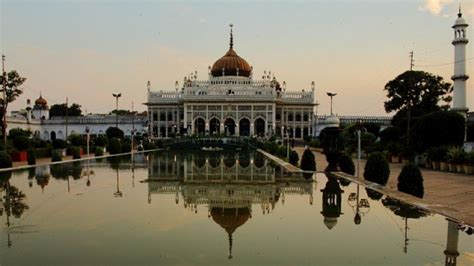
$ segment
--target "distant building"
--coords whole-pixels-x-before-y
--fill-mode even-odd
[[[49,117],[49,109],[47,101],[40,94],[40,98],[36,99],[33,107],[31,107],[31,101],[27,99],[27,105],[26,109],[18,111],[13,111],[11,116],[7,116],[7,132],[13,128],[20,128],[31,131],[35,137],[45,140],[64,139],[73,134],[85,135],[87,128],[92,136],[104,135],[108,128],[116,126],[117,119],[116,115],[100,114],[91,114],[83,116],[59,117]],[[118,127],[123,131],[126,136],[131,136],[133,129],[137,135],[147,133],[147,119],[146,115],[128,116],[118,116]]]

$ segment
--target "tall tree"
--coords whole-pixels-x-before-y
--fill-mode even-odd
[[[1,108],[0,113],[2,120],[2,133],[4,137],[6,133],[6,128],[5,117],[7,113],[8,104],[16,100],[16,98],[20,96],[23,92],[20,87],[26,80],[26,78],[20,76],[16,70],[13,70],[7,73],[5,71],[0,77],[0,83],[3,87],[0,87],[0,102]],[[5,91],[3,90],[5,86]],[[5,100],[4,98],[5,95]]]
[[[384,104],[386,112],[396,111],[400,113],[405,111],[407,119],[407,128],[406,130],[407,148],[409,144],[409,138],[411,114],[414,109],[422,113],[425,111],[430,112],[434,110],[439,110],[438,102],[442,100],[449,103],[450,98],[447,94],[452,91],[452,87],[450,83],[444,81],[442,77],[438,76],[422,71],[414,71],[410,70],[403,73],[398,76],[393,80],[389,81],[385,86],[384,90],[386,90],[388,99]]]
[[[67,108],[66,103],[62,103],[64,104],[55,104],[50,107],[49,114],[50,117],[59,116],[66,116],[66,110],[68,110],[68,116],[81,116],[82,114],[81,106],[79,104],[75,103],[68,107]]]

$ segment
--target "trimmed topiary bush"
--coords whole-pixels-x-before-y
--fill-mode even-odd
[[[0,168],[8,168],[12,167],[12,160],[9,154],[4,151],[0,151]]]
[[[122,147],[122,153],[129,152],[131,152],[132,148],[131,145],[131,141],[129,139],[125,139],[123,142]]]
[[[293,150],[292,150],[289,155],[289,162],[293,165],[297,166],[298,165],[299,157],[297,152]]]
[[[417,165],[413,164],[414,163],[409,163],[404,166],[398,178],[398,182],[397,186],[399,191],[418,197],[422,198],[424,194],[423,178],[420,170]]]
[[[108,143],[108,140],[106,136],[102,135],[98,136],[95,142],[96,147],[97,146],[106,147]]]
[[[384,155],[380,152],[374,152],[369,155],[367,162],[364,169],[364,178],[369,181],[384,185],[387,183],[390,173],[390,169],[389,164]]]
[[[350,175],[354,175],[355,173],[355,166],[352,159],[349,155],[345,154],[342,154],[339,158],[339,162],[338,162],[340,170],[345,173]]]
[[[96,147],[95,150],[95,156],[102,156],[104,155],[103,148],[104,147]]]
[[[122,144],[118,138],[111,138],[109,141],[109,143],[108,150],[110,154],[118,154],[122,152]]]
[[[62,161],[62,157],[60,152],[57,150],[53,150],[51,154],[51,161],[53,162],[57,162]]]
[[[32,165],[36,164],[36,153],[34,149],[29,149],[27,152],[27,157],[28,165]]]
[[[67,146],[67,142],[61,139],[57,139],[53,140],[52,144],[54,149],[65,149]]]
[[[303,152],[300,164],[300,168],[303,170],[308,171],[316,171],[316,164],[315,157],[313,153],[310,149],[305,149],[305,151]]]
[[[69,141],[71,145],[76,146],[81,146],[85,144],[84,138],[81,135],[77,134],[71,134],[68,138]]]
[[[79,159],[81,158],[80,149],[81,148],[73,146],[72,148],[71,146],[71,151],[72,159]]]
[[[106,131],[107,138],[108,138],[110,142],[110,139],[114,138],[123,139],[124,137],[124,132],[118,128],[116,127],[109,127]]]
[[[13,140],[13,146],[19,151],[24,151],[30,148],[31,142],[28,136],[20,135],[18,136],[16,136]]]

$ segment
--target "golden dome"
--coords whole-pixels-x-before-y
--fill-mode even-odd
[[[218,224],[224,229],[225,229],[228,234],[232,234],[236,229],[246,223],[250,216],[250,212],[249,208],[223,208],[215,207],[211,209],[211,215],[214,221]]]
[[[35,103],[36,105],[45,106],[47,105],[47,101],[40,95],[40,97],[39,98],[35,100]]]
[[[237,54],[233,49],[233,40],[232,29],[231,27],[230,38],[230,47],[226,54],[215,62],[211,68],[211,72],[212,76],[216,77],[223,76],[238,76],[249,77],[252,71],[251,67],[246,60],[237,55]]]

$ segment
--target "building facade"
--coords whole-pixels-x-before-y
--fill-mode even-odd
[[[209,67],[207,80],[198,80],[196,72],[184,78],[182,86],[176,81],[174,90],[168,91],[152,91],[150,81],[147,85],[148,97],[146,104],[148,108],[149,136],[154,139],[163,138],[168,138],[175,135],[216,135],[239,136],[266,136],[286,134],[290,137],[298,139],[313,135],[313,111],[315,104],[314,93],[316,88],[313,81],[309,89],[298,91],[287,91],[285,82],[280,83],[271,73],[265,71],[261,80],[253,80],[253,67],[248,64],[246,60],[238,56],[233,47],[233,36],[231,27],[230,38],[230,47],[226,54]]]

